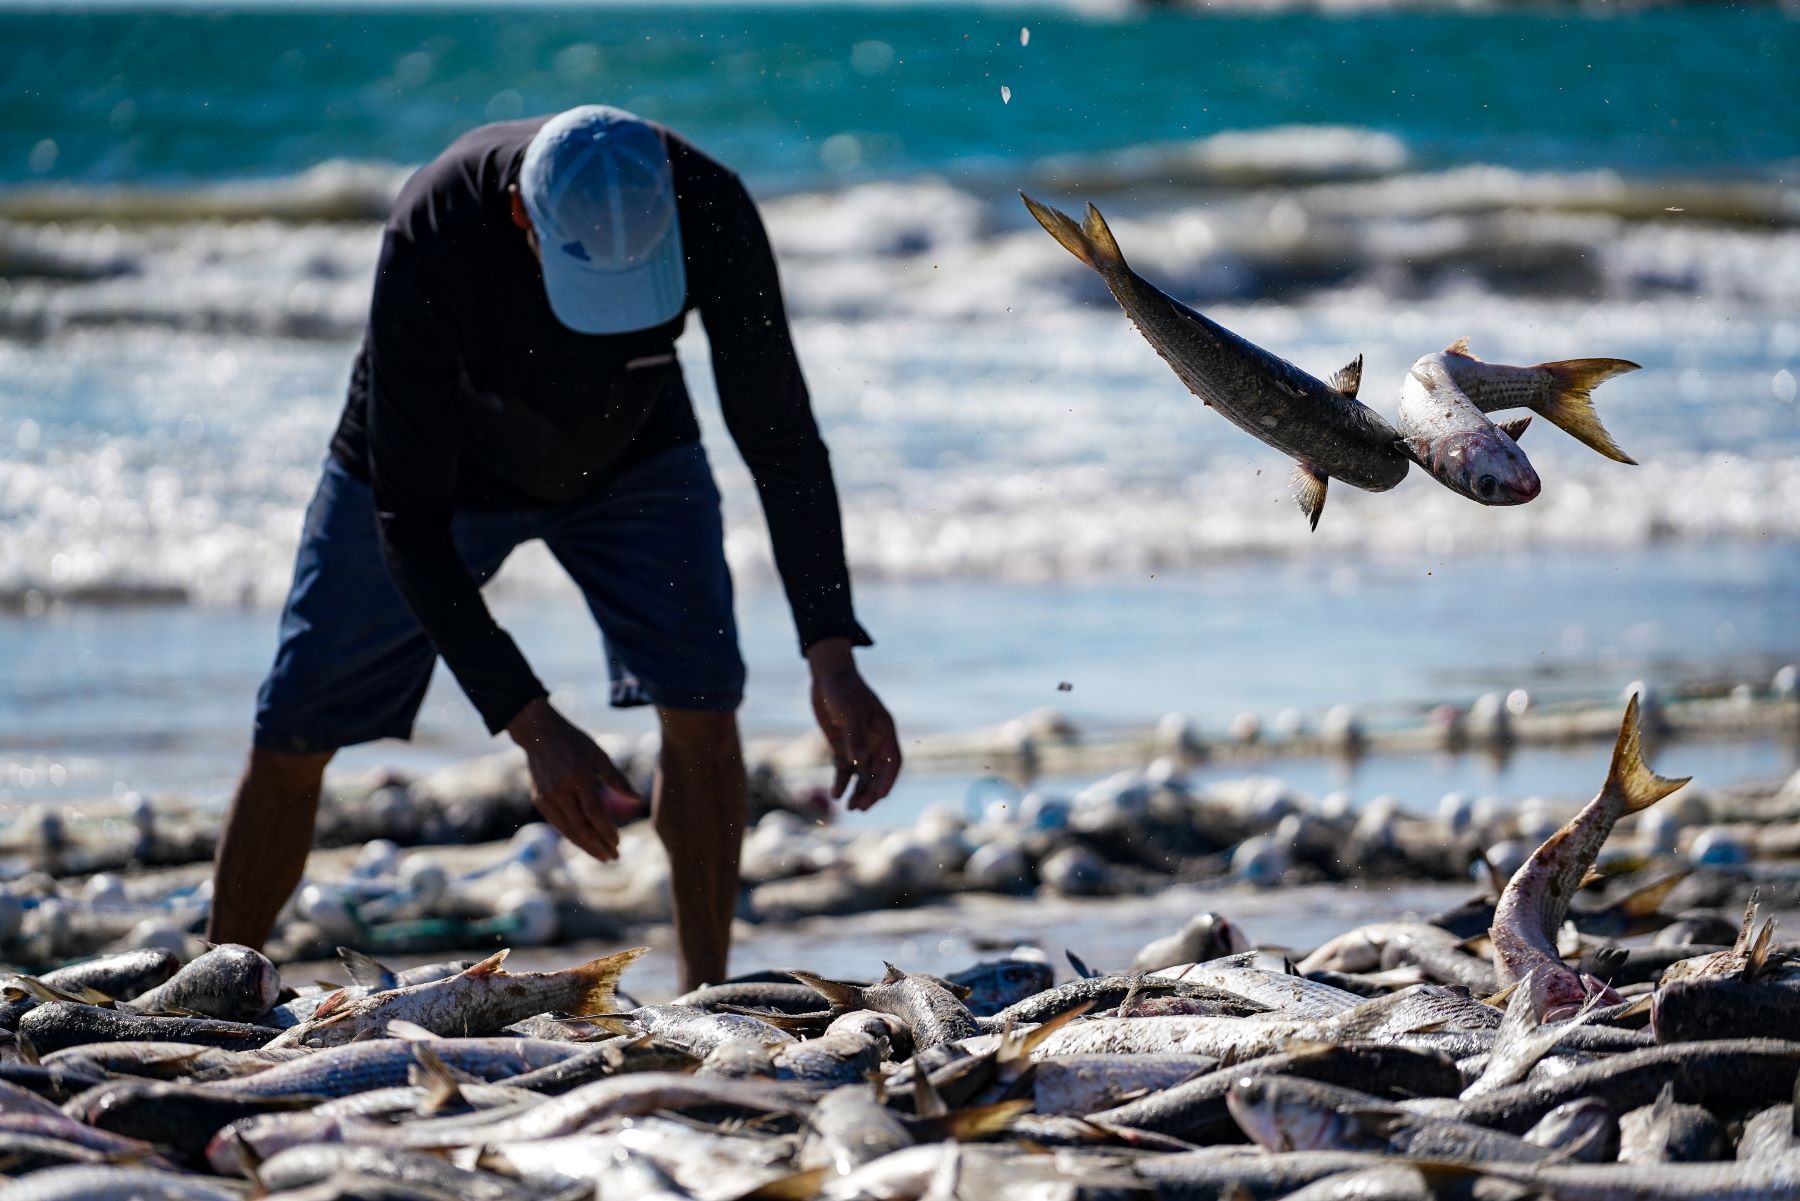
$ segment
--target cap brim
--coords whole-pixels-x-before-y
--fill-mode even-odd
[[[640,265],[620,270],[595,269],[572,257],[547,250],[543,257],[543,276],[551,311],[562,324],[578,333],[598,335],[627,333],[653,328],[677,318],[685,307],[687,289],[683,248],[678,223],[673,223],[655,253]]]

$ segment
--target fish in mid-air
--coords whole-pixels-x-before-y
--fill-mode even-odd
[[[1533,1000],[1543,1008],[1538,1017],[1547,1022],[1571,1017],[1597,991],[1607,1004],[1619,999],[1608,986],[1565,965],[1555,943],[1572,898],[1618,819],[1627,814],[1641,811],[1684,786],[1689,778],[1667,779],[1654,774],[1642,760],[1639,700],[1634,694],[1627,707],[1606,779],[1598,795],[1537,849],[1509,881],[1496,908],[1490,935],[1495,963],[1503,985],[1537,974]]]
[[[1447,352],[1436,352],[1415,360],[1402,384],[1398,425],[1409,453],[1441,484],[1479,503],[1492,506],[1520,505],[1534,499],[1542,489],[1539,476],[1516,442],[1531,418],[1497,425],[1459,388],[1446,364]]]
[[[1020,193],[1028,210],[1059,243],[1100,275],[1135,326],[1196,396],[1248,433],[1296,460],[1295,497],[1315,530],[1331,477],[1374,493],[1391,489],[1405,477],[1410,462],[1397,431],[1379,414],[1357,400],[1362,364],[1360,356],[1326,383],[1180,303],[1132,270],[1098,209],[1089,204],[1083,223]]]

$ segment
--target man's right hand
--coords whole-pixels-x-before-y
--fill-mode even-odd
[[[618,856],[618,831],[608,813],[605,794],[610,790],[641,807],[641,797],[589,735],[557,712],[544,697],[529,703],[506,727],[510,736],[526,753],[531,779],[533,803],[550,824],[577,846],[599,860],[612,861]]]

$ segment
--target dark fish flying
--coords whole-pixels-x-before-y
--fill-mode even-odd
[[[1297,501],[1315,529],[1324,504],[1329,480],[1334,477],[1360,489],[1377,492],[1391,489],[1406,476],[1410,460],[1393,425],[1356,398],[1363,368],[1360,356],[1327,382],[1266,351],[1167,295],[1130,268],[1100,212],[1089,204],[1083,223],[1021,194],[1027,208],[1043,227],[1077,258],[1098,272],[1138,330],[1195,395],[1238,427],[1297,461],[1294,478]]]

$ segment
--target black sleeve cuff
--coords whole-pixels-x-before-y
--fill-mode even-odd
[[[800,652],[803,657],[816,644],[827,639],[837,637],[847,637],[853,647],[866,647],[874,645],[874,640],[853,616],[839,621],[828,621],[810,622],[802,624],[799,635]]]

